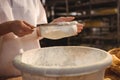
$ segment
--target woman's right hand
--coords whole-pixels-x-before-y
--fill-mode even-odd
[[[20,37],[24,36],[28,34],[31,34],[34,30],[35,27],[31,25],[24,21],[18,20],[14,20],[16,21],[11,21],[9,22],[10,26],[8,27],[10,27],[10,31],[14,33],[16,35]]]

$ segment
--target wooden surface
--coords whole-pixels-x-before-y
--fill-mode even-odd
[[[22,80],[22,77],[16,77],[14,78],[10,78],[6,80]]]
[[[116,79],[116,75],[105,75],[107,76],[103,79],[106,80],[120,80],[120,77],[117,77]],[[22,77],[16,77],[14,78],[10,78],[6,80],[22,80]]]

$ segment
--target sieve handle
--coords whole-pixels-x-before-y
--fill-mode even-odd
[[[59,24],[37,24],[37,27],[43,27],[48,26],[46,27],[51,26],[55,26]]]

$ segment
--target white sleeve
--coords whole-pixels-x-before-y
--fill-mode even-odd
[[[47,23],[47,18],[45,10],[41,2],[39,1],[41,0],[38,0],[37,5],[38,11],[37,24],[40,24]]]
[[[2,2],[0,2],[0,23],[11,20],[14,20],[13,16],[12,9],[8,0],[2,0]]]

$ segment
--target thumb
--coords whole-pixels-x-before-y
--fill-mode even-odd
[[[36,28],[34,26],[30,24],[25,21],[23,21],[23,23],[30,27],[32,29]]]

